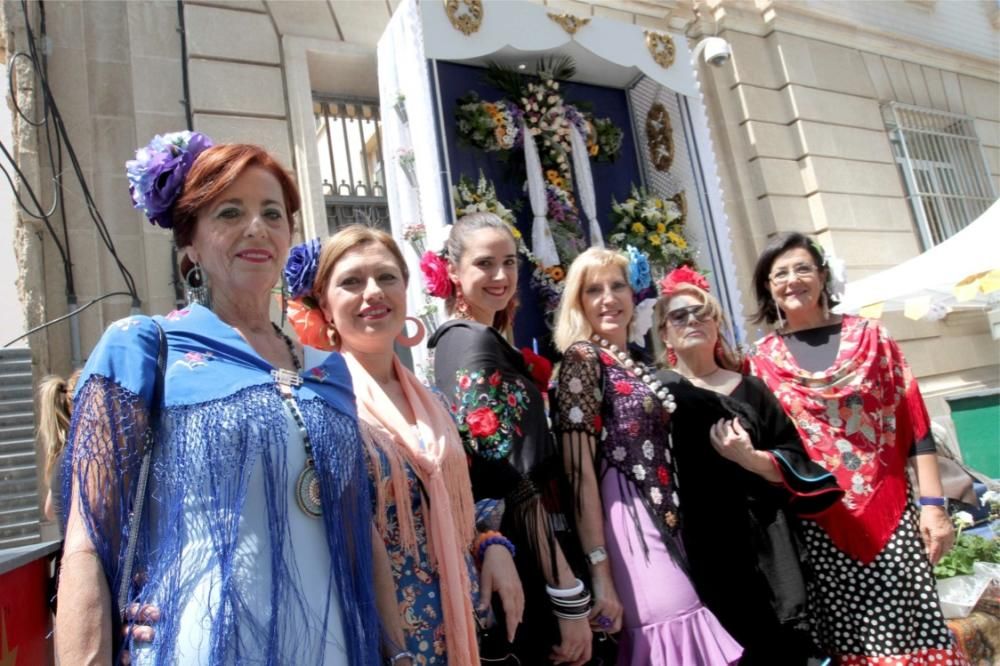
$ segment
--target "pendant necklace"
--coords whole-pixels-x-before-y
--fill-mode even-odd
[[[295,498],[300,509],[307,515],[318,519],[322,514],[319,479],[315,466],[311,441],[301,412],[295,400],[293,389],[302,385],[303,381],[300,375],[302,368],[291,340],[278,326],[272,323],[276,333],[286,343],[293,361],[294,371],[280,368],[271,370],[271,374],[285,406],[298,427],[305,451],[305,463],[295,482]]]

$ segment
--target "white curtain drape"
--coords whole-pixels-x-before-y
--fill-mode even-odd
[[[532,252],[545,267],[559,265],[560,261],[555,243],[553,239],[547,218],[548,207],[543,172],[534,138],[528,128],[522,122],[522,129],[528,191],[533,216],[532,233]]]
[[[572,151],[572,162],[575,176],[577,195],[584,214],[588,222],[590,241],[591,246],[601,248],[605,247],[602,231],[597,219],[596,198],[588,151],[585,141],[577,126],[571,126],[570,138]]]
[[[377,45],[378,73],[382,130],[383,171],[393,236],[404,253],[411,277],[407,294],[408,313],[416,317],[425,307],[427,302],[416,250],[403,238],[404,229],[410,225],[423,224],[429,240],[439,238],[443,227],[450,217],[450,208],[445,198],[438,147],[439,139],[433,101],[433,89],[424,48],[422,19],[416,0],[402,0]],[[398,154],[401,149],[413,150],[417,187],[412,187],[398,163]],[[425,342],[411,349],[415,371],[419,377],[426,379],[428,362]],[[409,122],[405,124],[393,108],[402,94]],[[438,299],[431,299],[439,308],[438,321],[445,317],[443,302]]]

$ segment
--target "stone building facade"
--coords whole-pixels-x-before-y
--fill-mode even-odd
[[[847,262],[850,276],[867,275],[916,255],[922,248],[885,122],[884,105],[894,102],[971,117],[995,193],[1000,190],[1000,25],[996,2],[928,0],[850,2],[751,0],[544,0],[553,11],[608,17],[650,28],[685,31],[692,43],[707,35],[720,35],[732,45],[732,60],[720,67],[698,64],[747,313],[753,261],[771,234],[796,229],[812,235]],[[305,204],[300,223],[304,236],[324,235],[326,210],[315,142],[314,96],[321,94],[361,100],[377,97],[375,46],[398,0],[160,0],[44,2],[45,38],[40,37],[41,8],[37,2],[4,1],[3,25],[8,54],[28,50],[27,17],[39,47],[46,51],[47,79],[90,192],[124,265],[132,274],[144,313],[172,310],[176,299],[170,235],[145,223],[128,199],[123,161],[154,134],[191,126],[219,141],[249,141],[268,146],[295,173]],[[964,313],[933,323],[887,318],[921,382],[933,415],[947,416],[946,396],[967,390],[1000,388],[1000,352],[981,313]],[[29,327],[67,313],[66,282],[58,251],[37,220],[5,212],[0,224],[13,227],[21,310]],[[124,288],[123,276],[101,240],[77,178],[71,177],[64,157],[61,201],[78,304]],[[17,161],[42,202],[54,200],[53,168],[43,130],[15,115],[14,146]],[[70,327],[59,324],[31,339],[36,375],[71,370]],[[79,346],[84,357],[108,324],[131,310],[130,297],[109,297],[79,316]],[[15,100],[30,119],[42,111],[40,84],[25,58],[13,60]]]

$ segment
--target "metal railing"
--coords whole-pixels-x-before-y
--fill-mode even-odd
[[[316,121],[316,139],[319,150],[323,190],[326,202],[328,225],[330,233],[345,225],[357,222],[376,225],[389,230],[389,216],[385,191],[380,114],[378,100],[328,97],[314,94],[314,114]]]
[[[887,127],[897,164],[901,173],[924,250],[939,243],[959,231],[983,213],[996,199],[995,190],[972,117],[894,102],[882,106],[883,119]]]

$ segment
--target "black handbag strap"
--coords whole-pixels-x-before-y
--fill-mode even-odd
[[[167,344],[165,332],[157,322],[153,319],[158,335],[158,352],[156,373],[153,392],[148,408],[148,418],[143,437],[142,459],[129,521],[127,546],[118,589],[118,608],[121,621],[125,622],[128,598],[141,519],[144,507],[152,451],[155,443],[155,430],[159,420],[160,411],[163,400],[163,390],[167,356]]]

